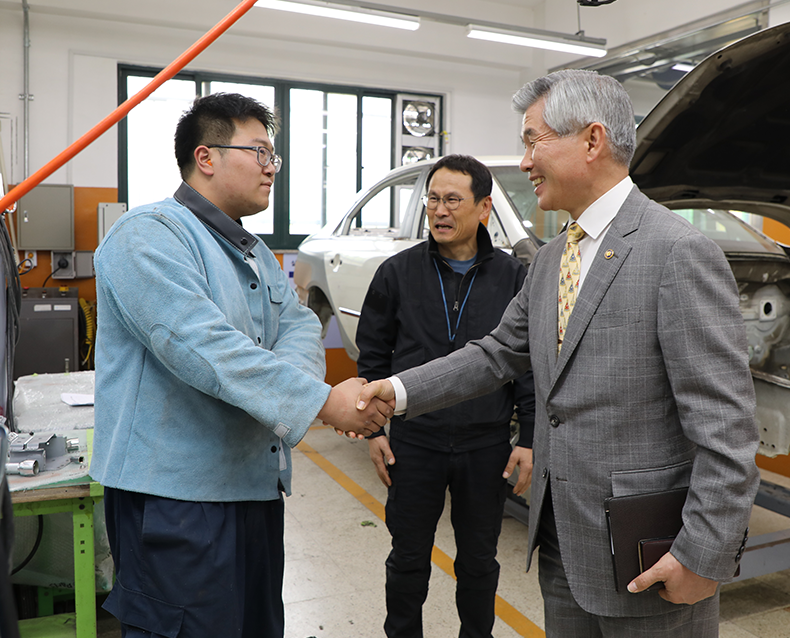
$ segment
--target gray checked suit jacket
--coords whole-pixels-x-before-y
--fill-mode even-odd
[[[539,517],[549,480],[563,562],[574,599],[589,613],[608,616],[643,616],[666,612],[674,607],[654,593],[616,593],[603,499],[608,497],[690,486],[683,514],[684,527],[670,550],[683,565],[700,575],[719,581],[733,577],[740,557],[759,476],[754,460],[758,443],[753,386],[748,365],[747,346],[734,278],[721,249],[678,215],[648,199],[635,187],[614,219],[594,259],[571,315],[560,357],[557,353],[557,287],[565,232],[538,251],[523,288],[508,307],[499,326],[491,334],[442,359],[399,374],[408,396],[407,418],[488,392],[532,366],[537,398],[529,537],[529,560],[535,548]]]

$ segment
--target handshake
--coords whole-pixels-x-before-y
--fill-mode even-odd
[[[394,412],[395,394],[391,383],[386,380],[376,381],[369,384],[364,378],[350,378],[332,388],[329,397],[316,417],[334,428],[339,433],[343,433],[352,438],[363,438],[379,430],[388,423]]]

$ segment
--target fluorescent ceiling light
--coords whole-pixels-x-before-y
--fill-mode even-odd
[[[694,69],[695,67],[693,64],[677,63],[672,66],[672,69],[681,72],[687,73]]]
[[[521,31],[506,31],[473,24],[468,24],[468,37],[483,40],[569,53],[588,56],[601,57],[606,56],[605,40],[588,38],[581,36],[564,36],[560,34],[543,34],[539,32]]]
[[[419,28],[420,24],[419,18],[396,13],[370,10],[363,8],[353,8],[341,5],[336,5],[326,2],[303,0],[296,2],[281,0],[258,0],[255,6],[265,8],[292,12],[315,16],[331,18],[408,30],[415,30]]]

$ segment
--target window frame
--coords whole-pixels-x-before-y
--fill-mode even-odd
[[[274,184],[273,233],[258,235],[272,250],[294,250],[308,235],[290,234],[289,201],[290,172],[289,167],[290,89],[318,90],[327,93],[342,93],[357,96],[356,131],[356,144],[357,164],[355,168],[356,192],[362,189],[362,108],[364,96],[390,98],[392,120],[390,169],[398,165],[400,148],[396,148],[396,129],[401,126],[400,115],[397,111],[397,95],[411,95],[411,92],[365,87],[280,79],[200,71],[183,71],[175,75],[173,79],[194,81],[196,97],[206,95],[209,82],[231,82],[274,87],[277,112],[281,121],[280,131],[276,138],[277,153],[283,157],[283,166]],[[125,117],[118,124],[118,201],[128,203],[128,124]],[[118,100],[120,105],[130,97],[127,92],[127,78],[132,76],[153,78],[160,72],[161,68],[128,64],[118,64]],[[430,96],[436,98],[441,109],[439,121],[443,120],[444,96],[438,94]],[[439,133],[439,153],[441,156],[444,140]],[[163,192],[162,197],[171,195]]]

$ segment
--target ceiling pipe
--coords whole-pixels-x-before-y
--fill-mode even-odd
[[[23,178],[27,178],[29,174],[30,120],[30,102],[32,98],[30,94],[30,46],[29,4],[27,0],[22,0],[24,21],[23,26],[23,93],[19,96],[23,103]]]

